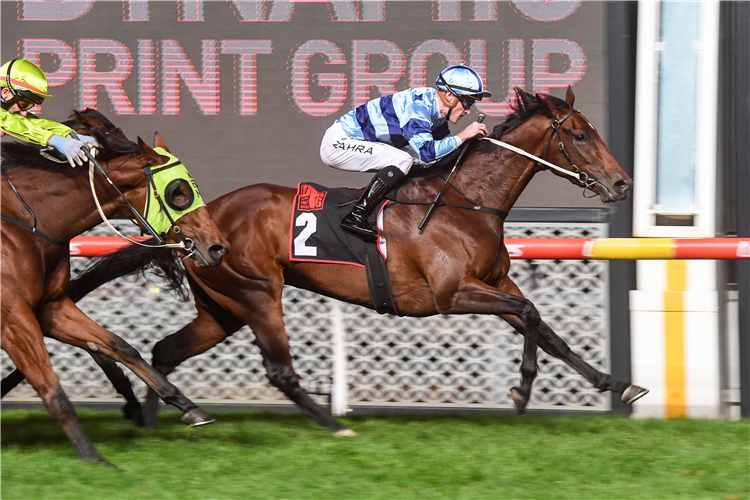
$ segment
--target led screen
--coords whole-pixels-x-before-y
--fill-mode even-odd
[[[576,104],[603,134],[605,111],[605,6],[602,2],[556,1],[319,1],[27,1],[2,1],[2,62],[21,56],[38,63],[48,76],[52,98],[43,103],[41,117],[62,120],[72,108],[96,107],[133,138],[141,136],[148,142],[157,130],[194,174],[207,201],[246,184],[261,182],[293,185],[302,180],[331,185],[363,185],[370,179],[367,174],[342,173],[322,164],[318,151],[323,132],[336,118],[372,98],[414,86],[432,85],[441,68],[463,62],[480,72],[494,97],[476,105],[492,127],[508,113],[511,88],[562,95],[569,84],[577,94]],[[528,206],[595,206],[582,198],[580,190],[547,172],[536,177],[518,204]],[[457,133],[470,119],[466,118],[452,129]]]

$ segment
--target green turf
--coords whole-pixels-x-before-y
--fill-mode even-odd
[[[120,470],[79,461],[56,422],[44,412],[2,411],[2,499],[262,499],[543,499],[688,498],[737,500],[750,498],[750,422],[633,420],[609,416],[369,417],[344,420],[359,434],[354,438],[338,438],[303,417],[240,412],[216,412],[217,424],[187,430],[174,412],[161,416],[159,430],[138,430],[122,420],[118,413],[79,411],[81,421],[100,452]]]

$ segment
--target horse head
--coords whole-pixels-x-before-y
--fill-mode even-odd
[[[123,163],[113,162],[114,157],[123,151],[123,144],[130,143],[122,131],[96,110],[88,109],[81,112],[75,112],[68,124],[78,132],[95,137],[102,146],[100,156],[122,172],[131,172],[118,179],[131,189],[127,196],[154,229],[172,243],[182,243],[184,251],[196,260],[198,267],[212,267],[221,263],[223,257],[231,247],[213,222],[203,201],[197,184],[181,161],[172,155],[164,140],[157,131],[154,136],[154,147],[149,147],[139,136],[137,148],[140,153]],[[129,212],[122,212],[121,216],[131,216]]]
[[[575,95],[569,85],[564,101],[550,96],[536,95],[546,106],[551,121],[547,145],[548,160],[552,163],[580,174],[576,177],[568,177],[573,183],[584,187],[598,194],[602,202],[607,203],[626,200],[633,183],[631,178],[624,172],[605,144],[595,128],[582,113],[574,108]],[[556,175],[567,176],[563,172],[552,170]]]

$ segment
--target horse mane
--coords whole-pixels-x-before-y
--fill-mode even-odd
[[[512,104],[512,113],[508,115],[503,122],[495,126],[489,136],[490,138],[501,140],[504,133],[532,117],[541,114],[549,114],[549,110],[543,101],[547,101],[561,108],[572,109],[570,105],[564,100],[551,95],[541,94],[530,94],[517,87],[515,89],[515,104]],[[497,147],[487,141],[478,140],[473,142],[470,146],[471,149],[481,153],[489,153]]]
[[[99,112],[90,108],[82,111],[73,111],[68,120],[62,123],[75,130],[80,130],[86,126],[86,134],[94,137],[101,146],[98,150],[97,159],[101,162],[106,162],[125,155],[136,155],[140,153],[140,149],[138,145],[124,137],[121,130],[113,125],[106,117]],[[58,163],[47,159],[40,155],[41,146],[23,142],[14,141],[2,144],[2,171],[8,171],[20,167],[38,169],[53,172],[59,172],[71,167],[66,163]],[[89,117],[102,122],[102,127],[88,128],[79,116]]]
[[[174,255],[171,248],[166,248],[135,245],[129,245],[113,253],[92,260],[78,277],[70,281],[66,290],[66,294],[72,301],[76,302],[103,284],[116,278],[134,275],[144,276],[149,269],[153,268],[155,274],[167,282],[165,289],[173,293],[182,300],[188,300],[189,292],[184,281],[185,271],[178,259]],[[143,241],[145,245],[155,245],[155,239]]]

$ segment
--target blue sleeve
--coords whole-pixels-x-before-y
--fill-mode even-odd
[[[447,123],[440,126],[433,133],[431,115],[429,107],[422,101],[416,101],[409,104],[401,121],[402,132],[412,148],[417,152],[421,160],[425,162],[430,162],[451,152],[457,147],[457,141],[450,133]]]

